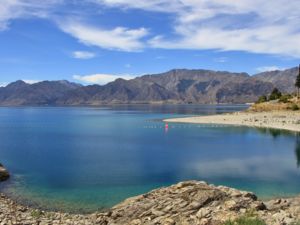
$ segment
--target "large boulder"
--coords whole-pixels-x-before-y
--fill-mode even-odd
[[[196,225],[217,225],[222,224],[229,219],[234,219],[242,215],[248,211],[264,211],[266,208],[263,202],[258,200],[253,193],[241,191],[227,187],[210,185],[204,182],[192,181],[187,181],[169,187],[156,189],[146,194],[130,198],[112,208],[108,213],[98,215],[99,219],[107,224],[142,225],[152,225],[156,224],[173,225],[177,224]]]
[[[5,181],[10,177],[9,173],[5,167],[1,164],[0,165],[0,182]]]

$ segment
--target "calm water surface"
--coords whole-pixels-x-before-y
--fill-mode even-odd
[[[225,106],[188,105],[184,106],[119,106],[100,108],[0,108],[0,160],[10,171],[13,177],[10,181],[1,185],[2,190],[13,198],[31,205],[48,209],[86,212],[109,207],[128,197],[146,192],[154,188],[172,184],[184,180],[197,179],[252,191],[261,197],[286,196],[300,193],[300,137],[294,133],[272,130],[225,126],[203,125],[170,124],[167,131],[161,119],[180,116],[213,114],[241,110],[246,106]]]

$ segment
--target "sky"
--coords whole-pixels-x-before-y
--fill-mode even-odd
[[[206,69],[237,72],[246,72],[252,75],[260,72],[295,67],[300,63],[300,16],[299,12],[300,0],[274,0],[270,1],[258,0],[107,0],[1,0],[0,7],[0,86],[4,86],[8,83],[17,80],[23,80],[30,83],[46,80],[60,80],[64,79],[85,84],[97,83],[104,84],[119,77],[129,79],[146,74],[160,73],[173,69],[185,68],[190,69]]]

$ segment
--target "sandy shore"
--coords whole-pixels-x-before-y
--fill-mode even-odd
[[[270,128],[287,130],[296,132],[300,132],[300,112],[292,111],[275,111],[271,112],[240,112],[225,114],[205,116],[190,117],[184,118],[165,119],[164,122],[189,123],[204,124],[214,124],[231,125],[244,126],[266,128]]]

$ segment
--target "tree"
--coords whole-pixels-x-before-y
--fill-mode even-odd
[[[282,95],[282,93],[276,88],[274,88],[271,93],[269,99],[270,100],[274,100],[279,99]]]
[[[299,67],[298,76],[297,74],[295,85],[297,89],[297,98],[299,98],[299,94],[300,84],[300,64]]]
[[[267,96],[263,95],[264,96],[260,96],[256,103],[262,103],[267,102]]]

